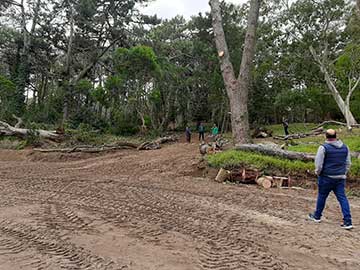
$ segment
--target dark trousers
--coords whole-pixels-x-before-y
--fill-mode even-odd
[[[288,128],[289,127],[285,126],[284,127],[285,136],[289,135]]]
[[[204,142],[205,138],[204,132],[199,132],[199,141],[203,140]]]
[[[187,133],[186,137],[186,141],[189,143],[191,143],[191,135],[188,135]]]
[[[317,201],[316,210],[314,214],[316,218],[320,219],[326,203],[326,200],[330,192],[333,191],[337,199],[340,204],[343,216],[344,224],[351,224],[351,219],[350,206],[347,198],[345,192],[345,179],[334,179],[324,176],[318,176],[318,196]]]

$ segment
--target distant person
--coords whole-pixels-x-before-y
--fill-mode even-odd
[[[192,135],[190,127],[187,126],[185,131],[186,141],[189,143],[191,143],[191,133]]]
[[[205,141],[205,129],[204,125],[200,122],[199,121],[198,129],[199,137],[199,141]]]
[[[342,142],[336,139],[336,131],[332,129],[326,130],[326,140],[324,144],[319,147],[315,160],[315,172],[318,176],[318,194],[316,208],[316,212],[309,214],[309,219],[316,222],[321,222],[322,213],[325,207],[326,199],[332,190],[335,194],[337,199],[340,204],[343,216],[343,223],[341,227],[348,230],[353,229],[349,203],[345,193],[345,187],[346,177],[351,165],[351,160],[349,148]]]
[[[285,136],[288,136],[289,135],[288,128],[289,127],[288,120],[285,118],[284,117],[282,122],[284,130]]]
[[[214,124],[211,131],[212,133],[212,137],[214,141],[216,141],[218,137],[219,131],[219,129],[216,124]]]

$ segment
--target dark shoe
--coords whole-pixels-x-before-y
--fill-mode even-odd
[[[321,219],[315,217],[314,214],[310,213],[308,216],[308,219],[317,223],[320,223],[321,221]]]
[[[341,225],[341,229],[342,228],[346,230],[350,230],[354,228],[353,227],[351,223],[344,223]]]

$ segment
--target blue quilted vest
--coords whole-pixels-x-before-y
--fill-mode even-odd
[[[327,176],[344,175],[346,174],[346,162],[349,150],[345,144],[343,144],[343,146],[339,148],[336,147],[331,144],[322,144],[325,149],[325,155],[322,172],[321,175]]]

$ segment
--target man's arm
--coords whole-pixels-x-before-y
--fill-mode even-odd
[[[349,147],[348,149],[348,153],[346,161],[346,175],[349,171],[351,166],[351,155]]]
[[[315,172],[318,177],[321,173],[323,166],[325,154],[325,148],[322,146],[321,145],[318,149],[315,159]]]

